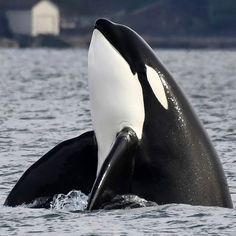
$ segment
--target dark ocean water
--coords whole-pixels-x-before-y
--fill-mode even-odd
[[[87,212],[79,211],[81,203],[76,198],[62,207],[56,207],[50,210],[40,209],[31,209],[24,207],[11,208],[2,206],[7,195],[21,175],[28,167],[59,142],[76,136],[88,130],[92,129],[89,106],[89,98],[87,86],[87,50],[6,50],[0,49],[0,205],[0,235],[30,235],[34,234],[47,235],[145,235],[202,235],[206,234],[219,235],[236,235],[236,210],[213,207],[192,206],[180,204],[174,204],[133,209]],[[188,97],[211,137],[219,155],[225,171],[234,205],[236,205],[236,51],[216,50],[212,51],[190,50],[158,50],[157,55],[171,72],[178,83]]]

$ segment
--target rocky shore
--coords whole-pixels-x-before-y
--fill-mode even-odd
[[[147,36],[143,35],[143,37],[152,47],[161,48],[184,48],[188,49],[192,48],[199,49],[228,49],[236,49],[236,37],[232,36],[162,36],[158,37],[152,36]],[[57,48],[68,48],[73,47],[86,48],[89,46],[91,35],[87,34],[87,35],[74,36],[70,36],[66,35],[57,37],[44,35],[36,37],[16,36],[12,38],[0,38],[0,48],[38,48],[42,47]]]

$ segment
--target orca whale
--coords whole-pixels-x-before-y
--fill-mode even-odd
[[[87,210],[100,209],[117,195],[133,194],[145,199],[159,204],[178,203],[197,205],[216,206],[232,208],[232,202],[222,166],[215,150],[204,129],[185,96],[168,71],[161,63],[152,49],[136,32],[126,26],[114,23],[105,19],[100,19],[96,21],[91,41],[88,58],[88,72],[92,122],[95,130],[83,134],[76,138],[65,141],[55,147],[30,167],[19,180],[6,199],[5,205],[12,206],[23,204],[35,203],[33,207],[48,207],[54,195],[60,193],[67,193],[74,188],[90,195]]]

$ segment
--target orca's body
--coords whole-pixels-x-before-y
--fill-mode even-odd
[[[118,194],[133,194],[159,204],[180,203],[211,206],[232,207],[232,203],[227,184],[222,167],[215,151],[203,128],[185,97],[169,73],[159,61],[153,51],[142,38],[126,26],[114,24],[101,18],[96,23],[91,42],[88,59],[89,65],[89,84],[91,103],[91,112],[95,134],[90,132],[75,139],[76,143],[69,141],[67,146],[62,144],[52,150],[27,170],[8,196],[5,204],[12,206],[19,205],[23,203],[31,203],[36,199],[45,199],[45,206],[55,193],[66,193],[73,189],[77,189],[87,194],[91,191],[88,206],[90,210],[100,208]]]
[[[58,193],[62,193],[66,194],[73,189],[80,189],[84,194],[89,194],[96,178],[97,160],[97,147],[94,132],[88,132],[78,137],[62,142],[47,153],[30,167],[19,180],[10,193],[5,201],[5,205],[12,206],[17,206],[23,204],[29,204],[33,203],[32,206],[37,208],[42,207],[49,208],[54,195]]]

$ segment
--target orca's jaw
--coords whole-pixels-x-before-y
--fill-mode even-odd
[[[144,105],[142,89],[138,79],[137,73],[133,74],[128,63],[126,61],[121,55],[110,43],[99,30],[95,29],[93,33],[88,56],[88,70],[91,110],[92,120],[98,145],[98,173],[103,163],[109,152],[118,132],[127,126],[133,129],[137,135],[137,137],[141,140],[144,120]]]

